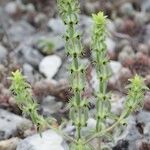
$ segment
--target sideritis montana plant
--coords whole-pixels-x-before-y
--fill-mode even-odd
[[[73,95],[69,102],[69,114],[70,120],[75,128],[75,133],[73,138],[67,135],[59,128],[55,128],[53,125],[54,119],[45,118],[38,114],[38,105],[34,99],[32,98],[30,85],[26,82],[20,71],[13,72],[11,78],[12,82],[11,89],[16,99],[17,104],[24,114],[30,117],[33,122],[37,127],[37,128],[40,133],[43,128],[48,127],[63,135],[65,137],[70,141],[70,150],[94,150],[95,148],[90,144],[92,140],[96,139],[98,143],[97,150],[103,149],[102,144],[103,137],[110,138],[110,134],[113,129],[119,125],[123,124],[126,118],[133,112],[143,105],[144,92],[146,88],[143,80],[140,76],[136,75],[131,79],[128,88],[128,93],[123,112],[119,117],[112,114],[111,110],[110,95],[107,91],[107,83],[110,76],[111,75],[108,67],[107,48],[105,43],[107,34],[106,26],[107,20],[106,16],[101,11],[97,14],[93,14],[92,44],[91,43],[92,50],[93,62],[96,68],[97,78],[99,82],[99,86],[98,90],[94,94],[96,100],[95,109],[96,109],[95,114],[96,125],[94,130],[90,131],[88,136],[85,136],[82,131],[87,125],[87,121],[89,118],[89,103],[87,99],[83,97],[85,89],[86,84],[85,78],[86,66],[80,64],[80,60],[83,54],[83,47],[81,41],[81,35],[79,31],[78,33],[77,26],[79,23],[79,4],[78,0],[58,0],[58,7],[59,13],[66,27],[66,32],[64,36],[66,43],[66,52],[72,60],[70,65],[68,69],[70,74],[70,85]],[[107,120],[112,120],[112,124],[108,127]]]

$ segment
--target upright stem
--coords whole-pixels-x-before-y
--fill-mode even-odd
[[[92,42],[93,53],[95,64],[96,71],[97,75],[97,78],[99,82],[99,86],[98,90],[96,94],[96,133],[98,133],[105,129],[105,122],[108,114],[110,110],[110,104],[106,90],[108,77],[107,67],[108,63],[106,55],[106,46],[105,42],[106,34],[106,21],[105,17],[102,12],[101,12],[96,15],[93,15],[94,25],[93,29]],[[98,138],[98,150],[102,149],[101,148],[101,138]]]
[[[84,90],[85,85],[84,83],[85,75],[84,77],[85,67],[81,66],[79,62],[80,58],[80,57],[82,54],[82,50],[80,34],[76,31],[76,25],[78,22],[78,14],[79,4],[78,0],[58,0],[58,3],[60,14],[66,26],[66,32],[65,36],[66,40],[66,50],[72,60],[69,67],[71,79],[70,78],[70,83],[73,94],[73,96],[70,101],[70,121],[71,119],[76,128],[76,139],[78,142],[82,138],[81,131],[82,127],[84,127],[86,126],[86,122],[88,118],[87,109],[88,108],[87,101],[83,99],[82,94]]]

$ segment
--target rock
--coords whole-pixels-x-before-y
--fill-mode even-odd
[[[22,63],[26,62],[30,64],[35,67],[39,67],[38,66],[43,57],[38,50],[35,49],[29,46],[24,45],[22,46],[21,46],[17,52],[18,56],[18,58]]]
[[[147,12],[149,13],[150,11],[150,1],[148,0],[144,0],[140,1],[141,3],[141,7],[142,11]]]
[[[20,140],[17,138],[12,138],[7,140],[1,141],[0,142],[0,150],[16,150],[17,144],[18,144]]]
[[[7,54],[7,49],[0,44],[0,63],[4,62],[6,60]]]
[[[116,18],[114,21],[115,27],[118,32],[122,32],[124,28],[124,23],[123,19],[119,18]]]
[[[138,123],[142,123],[146,125],[146,124],[150,122],[150,112],[146,111],[141,111],[137,114],[136,119],[136,120]]]
[[[144,98],[144,110],[149,111],[150,111],[150,93],[147,93]],[[150,79],[150,76],[149,77]]]
[[[49,96],[48,96],[44,99],[43,100],[41,104],[42,115],[47,116],[49,116],[55,113],[57,113],[61,110],[62,104],[63,106],[62,102],[57,102],[55,101],[55,97]]]
[[[113,74],[118,74],[120,71],[122,67],[121,63],[117,61],[110,61],[109,66],[110,64],[111,71],[112,69]]]
[[[44,57],[40,63],[39,67],[39,71],[45,75],[48,79],[52,79],[55,75],[59,69],[60,65],[61,67],[62,62],[61,58],[59,56],[55,55],[50,55],[52,56],[46,56],[45,59]]]
[[[61,34],[62,35],[65,31],[65,26],[60,18],[52,18],[48,21],[48,25],[47,25],[49,29],[56,33]]]
[[[0,140],[6,139],[14,136],[18,134],[18,132],[24,132],[24,131],[32,126],[32,123],[28,120],[19,116],[16,115],[12,113],[6,111],[2,109],[0,109]]]
[[[143,53],[144,54],[149,55],[149,50],[147,45],[145,44],[139,44],[138,47],[138,51]]]
[[[112,32],[116,31],[115,25],[113,21],[112,20],[108,20],[107,23],[107,29],[110,33],[114,33]]]
[[[147,149],[140,149],[140,147],[141,147],[145,148],[141,144],[143,143],[144,145],[143,141],[145,141],[146,146],[149,142],[150,124],[150,112],[143,111],[139,111],[138,113],[133,115],[133,116],[128,117],[127,123],[128,123],[126,128],[124,132],[118,139],[121,139],[117,141],[123,140],[128,142],[128,150],[149,150]],[[118,145],[119,147],[118,143],[119,144],[118,142],[116,148]],[[140,141],[140,145],[139,143]]]
[[[11,16],[16,15],[17,14],[19,10],[19,6],[17,2],[16,1],[12,2],[14,1],[7,3],[5,7],[5,12],[9,14]]]
[[[106,41],[107,48],[108,52],[112,53],[115,52],[116,44],[111,38],[107,38]]]
[[[141,12],[136,12],[135,15],[134,19],[136,24],[139,26],[143,26],[148,20],[148,18],[146,14],[147,13]]]
[[[36,25],[40,26],[44,23],[46,22],[47,18],[47,17],[44,13],[40,13],[36,15],[34,19],[34,21],[36,24]]]
[[[90,14],[89,15],[92,13],[96,13],[100,8],[100,4],[99,1],[94,1],[90,2],[88,1],[84,3],[84,8],[86,12],[86,14]]]
[[[27,81],[31,83],[35,82],[34,81],[34,71],[33,67],[29,64],[25,63],[24,65],[23,63],[23,72],[24,76],[26,76]]]
[[[122,49],[126,46],[130,45],[130,43],[127,39],[122,39],[116,46],[117,53],[118,52],[122,51]]]
[[[116,143],[118,144],[111,149],[113,150],[128,150],[129,144],[130,143],[126,140],[120,140]]]
[[[129,2],[127,2],[122,5],[121,6],[119,10],[122,15],[127,16],[132,16],[134,13],[134,9],[131,3]]]
[[[136,143],[136,149],[141,150],[150,150],[150,142],[147,140],[138,140]]]
[[[125,65],[130,64],[132,64],[135,57],[134,51],[131,46],[127,45],[128,46],[125,46],[119,54],[118,58],[121,63],[121,64]]]
[[[120,115],[122,112],[124,107],[124,103],[126,99],[127,98],[123,96],[116,92],[117,93],[113,92],[111,95],[111,111],[113,114]]]
[[[8,35],[9,35],[11,40],[14,42],[21,42],[27,39],[27,37],[31,36],[35,31],[35,29],[29,24],[25,21],[21,20],[23,21],[19,21],[14,23],[13,24],[8,30]]]
[[[16,150],[32,150],[30,149],[35,150],[67,150],[67,145],[65,149],[65,146],[63,146],[63,138],[55,132],[51,130],[47,130],[49,131],[46,131],[42,133],[42,137],[41,138],[39,134],[38,134],[28,137],[20,142],[18,145]]]
[[[137,34],[137,28],[138,26],[133,19],[126,19],[124,20],[123,31],[121,32],[125,32],[124,33],[132,36],[133,35]]]
[[[143,36],[145,43],[147,43],[149,46],[149,54],[150,52],[150,24],[147,24],[145,28],[144,37]]]
[[[24,9],[27,11],[25,12],[29,12],[32,13],[36,11],[35,7],[32,3],[28,3],[28,4],[24,6]]]

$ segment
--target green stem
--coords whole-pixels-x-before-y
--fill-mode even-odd
[[[128,113],[128,111],[131,111],[130,110],[126,111],[124,114],[124,111],[117,121],[113,124],[111,124],[113,125],[104,130],[94,134],[87,140],[86,141],[84,144],[86,144],[90,142],[92,140],[97,137],[99,137],[103,135],[108,132],[109,132],[115,128],[126,116]]]

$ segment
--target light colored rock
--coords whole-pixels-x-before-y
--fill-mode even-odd
[[[116,43],[110,38],[107,38],[106,40],[107,50],[110,52],[114,52],[116,47]]]
[[[42,61],[40,63],[39,68],[40,72],[44,74],[48,79],[52,79],[55,75],[59,69],[60,65],[61,67],[62,62],[61,58],[59,56],[55,55],[50,55],[52,56],[48,56],[42,59]]]
[[[136,24],[142,26],[148,21],[148,17],[145,12],[136,12],[135,15],[135,19],[134,19]]]
[[[124,103],[126,99],[126,97],[121,97],[117,95],[112,95],[111,109],[111,111],[113,114],[120,115],[122,112],[124,108]]]
[[[134,60],[135,56],[134,50],[133,50],[131,46],[127,45],[128,46],[125,46],[119,54],[118,56],[118,60],[122,63],[120,64],[124,64],[130,61],[131,59],[131,61]]]
[[[24,5],[24,9],[27,11],[25,12],[36,12],[35,6],[31,3],[28,3],[25,7]]]
[[[9,112],[2,109],[0,109],[0,140],[6,139],[10,137],[14,136],[19,132],[21,131],[22,132],[31,127],[32,125],[32,123],[28,120],[24,118],[21,117]]]
[[[23,65],[23,73],[27,80],[31,83],[35,82],[34,81],[34,70],[32,66],[30,64],[26,63],[24,64]]]
[[[117,61],[110,61],[109,66],[110,64],[111,71],[112,69],[113,74],[118,74],[120,71],[122,67],[121,63]]]
[[[41,138],[39,134],[38,134],[28,137],[20,142],[17,147],[17,150],[65,150],[68,148],[64,148],[63,143],[63,138],[55,132],[51,130],[47,130],[49,131],[46,131],[42,133],[42,137]]]
[[[122,14],[126,16],[132,16],[134,12],[134,10],[132,4],[129,2],[124,3],[122,6],[121,4],[120,10],[121,14]]]
[[[20,140],[17,138],[12,138],[7,140],[1,141],[0,142],[0,150],[16,150],[17,144],[18,144]]]
[[[108,20],[107,23],[107,29],[110,33],[114,33],[112,32],[116,31],[115,25],[113,21],[112,20]]]
[[[42,101],[41,105],[42,113],[44,116],[48,116],[54,114],[54,113],[58,113],[62,106],[63,105],[62,102],[57,102],[55,101],[55,97],[49,96],[47,97]]]
[[[18,9],[18,5],[15,1],[13,2],[14,1],[7,3],[7,6],[6,4],[5,9],[6,13],[8,13],[10,15],[15,15],[17,13]]]
[[[35,23],[38,25],[42,25],[43,21],[45,24],[46,19],[47,21],[47,17],[44,13],[40,13],[36,15],[34,19]]]
[[[90,82],[91,82],[92,88],[97,91],[99,87],[99,82],[97,78],[96,70],[94,68],[91,73],[92,78]]]
[[[13,42],[21,42],[27,39],[27,37],[31,36],[35,31],[34,27],[33,27],[28,23],[27,22],[22,20],[22,21],[15,22],[8,30],[8,34]]]
[[[51,18],[49,21],[47,27],[48,25],[48,28],[54,32],[59,34],[63,34],[65,31],[65,26],[60,18]]]
[[[19,49],[17,53],[18,54],[18,58],[21,62],[22,63],[26,62],[30,64],[35,67],[39,67],[38,66],[43,57],[42,55],[38,50],[26,45],[23,45],[19,48],[17,49]]]
[[[124,27],[124,20],[121,18],[116,18],[114,21],[115,27],[118,32],[122,31]]]
[[[7,51],[5,47],[3,47],[0,43],[0,63],[1,63],[5,60],[7,55]]]
[[[141,3],[141,5],[142,11],[146,12],[150,12],[150,0],[144,0],[140,1]]]

